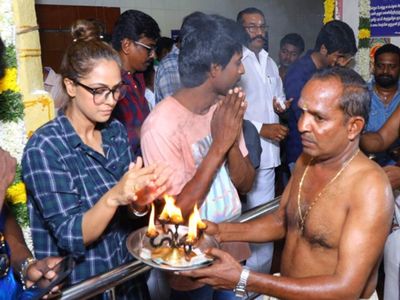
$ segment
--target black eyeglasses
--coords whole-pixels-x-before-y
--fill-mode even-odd
[[[5,238],[3,234],[3,233],[0,232],[0,278],[1,278],[7,275],[10,267],[10,261],[5,242]]]
[[[76,80],[72,81],[86,90],[93,95],[93,101],[96,105],[100,105],[106,102],[107,99],[110,94],[112,94],[114,100],[117,101],[123,99],[126,93],[127,87],[124,83],[120,83],[111,89],[110,88],[105,86],[101,87],[95,88],[90,87]]]
[[[146,49],[147,50],[147,54],[150,56],[151,54],[155,52],[155,47],[153,46],[149,46],[143,43],[136,41],[134,41],[134,43]]]
[[[267,28],[268,27],[264,24],[260,25],[253,25],[245,26],[243,27],[251,33],[255,33],[259,31],[260,29],[262,32],[266,32]]]

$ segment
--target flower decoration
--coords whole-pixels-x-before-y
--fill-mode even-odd
[[[359,40],[366,40],[370,38],[371,34],[371,33],[368,29],[362,28],[364,29],[360,29],[359,32],[358,36]]]
[[[336,6],[335,0],[325,0],[324,3],[324,16],[323,23],[325,24],[333,20],[334,19],[335,11],[335,4]]]
[[[359,0],[358,5],[359,3],[359,25],[358,30],[359,28],[358,39],[358,50],[356,58],[356,68],[359,73],[365,80],[369,80],[370,74],[370,38],[371,34],[370,27],[370,0]]]
[[[0,93],[2,93],[8,90],[16,93],[20,92],[19,85],[18,87],[17,80],[17,69],[15,68],[7,68],[5,72],[5,76],[0,81]]]
[[[15,45],[15,32],[13,24],[13,14],[11,5],[11,1],[0,1],[0,7],[2,10],[2,18],[0,18],[0,31],[2,39],[5,45],[5,55],[4,59],[6,68],[5,75],[0,81],[0,147],[4,149],[17,159],[17,170],[14,182],[8,189],[6,193],[6,200],[16,217],[19,224],[25,229],[28,227],[28,214],[26,204],[27,198],[24,184],[22,182],[20,165],[23,151],[26,141],[26,137],[24,121],[24,108],[18,83],[17,64],[17,59]]]
[[[27,197],[24,183],[22,182],[17,182],[8,188],[6,195],[7,198],[10,204],[15,205],[22,204],[26,204],[27,200]]]

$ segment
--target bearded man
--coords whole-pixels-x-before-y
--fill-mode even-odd
[[[393,113],[399,105],[400,101],[399,79],[400,73],[400,48],[392,44],[385,44],[376,51],[374,57],[374,69],[373,73],[374,77],[369,85],[369,89],[371,96],[371,109],[369,117],[369,121],[366,127],[366,131],[371,132],[375,132],[379,130]],[[400,146],[400,142],[395,142],[384,152],[375,153],[375,160],[382,166],[393,165],[396,163],[389,154],[391,150],[399,146]]]

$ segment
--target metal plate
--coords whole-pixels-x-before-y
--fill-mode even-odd
[[[200,263],[194,263],[187,266],[174,266],[167,264],[161,263],[157,263],[151,258],[145,258],[141,256],[142,249],[144,248],[150,250],[155,249],[150,245],[150,240],[145,234],[147,230],[146,226],[131,233],[128,237],[126,242],[129,252],[138,260],[148,265],[158,269],[174,271],[191,270],[201,268],[212,264],[213,260],[214,259],[210,259],[204,262]],[[214,237],[206,234],[203,234],[199,241],[196,244],[195,248],[197,248],[202,252],[207,249],[212,247],[215,248],[219,248],[219,244]],[[182,236],[187,233],[189,227],[180,225],[178,231],[179,235]],[[161,239],[167,235],[162,234],[161,225],[158,225],[157,228],[161,234],[157,237],[157,240]],[[166,228],[174,229],[174,225],[166,225]]]

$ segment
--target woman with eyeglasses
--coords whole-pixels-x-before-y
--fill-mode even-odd
[[[125,88],[121,80],[120,61],[118,54],[111,47],[94,36],[88,36],[84,26],[78,22],[73,28],[74,43],[67,49],[60,67],[66,91],[71,98],[64,109],[60,110],[57,117],[36,131],[29,141],[25,149],[22,163],[24,180],[27,187],[31,228],[36,257],[72,254],[77,259],[77,263],[69,279],[69,284],[73,284],[93,276],[107,271],[132,259],[125,245],[126,237],[132,230],[124,214],[127,210],[132,217],[140,218],[147,213],[149,204],[164,192],[166,179],[168,175],[165,166],[157,165],[143,167],[141,157],[137,158],[135,164],[128,141],[126,130],[120,122],[110,117],[113,109],[118,101],[124,96]],[[148,292],[144,278],[138,277],[116,288],[116,298],[121,299],[148,299]]]

